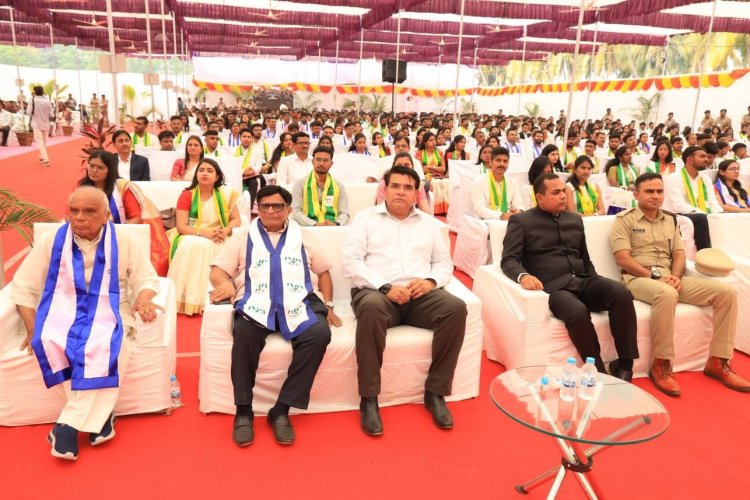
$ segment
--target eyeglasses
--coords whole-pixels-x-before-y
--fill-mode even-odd
[[[88,163],[87,167],[89,170],[96,171],[104,171],[109,169],[106,165],[100,165],[92,163]]]
[[[740,168],[738,167],[734,168],[735,167],[731,168],[727,168],[726,171],[739,172],[740,170]]]
[[[272,203],[268,204],[266,203],[262,203],[257,205],[260,212],[268,212],[272,210],[277,213],[281,212],[284,208],[288,206],[287,204],[283,203]]]
[[[416,188],[412,185],[408,184],[404,185],[395,183],[389,183],[388,188],[393,190],[396,191],[403,191],[408,193],[411,192],[415,191]]]

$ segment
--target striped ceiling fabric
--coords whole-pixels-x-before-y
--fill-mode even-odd
[[[147,53],[146,1],[150,15],[152,52],[180,53],[183,39],[188,54],[262,56],[293,60],[311,58],[351,60],[393,58],[422,63],[456,63],[458,54],[460,0],[321,0],[281,2],[261,0],[163,0],[164,17],[161,0],[120,0],[111,3],[114,9],[112,24],[116,37],[116,51],[142,57]],[[527,37],[527,60],[542,60],[545,52],[573,52],[580,2],[575,0],[527,1],[466,0],[461,63],[469,65],[481,65],[503,65],[522,56],[524,31]],[[708,31],[711,5],[699,0],[594,0],[588,3],[583,16],[584,24],[599,23],[600,30],[583,30],[581,40],[589,43],[664,46],[668,38],[663,29],[700,32]],[[55,42],[109,50],[106,0],[0,0],[0,43],[12,43],[9,26],[11,8],[14,15],[17,43],[24,45],[44,46],[49,44],[48,23],[52,25]],[[713,28],[715,32],[750,33],[750,16],[739,17],[716,17]],[[632,32],[623,32],[623,27],[608,32],[606,24],[632,26]],[[401,17],[401,36],[398,54],[396,46],[400,10],[404,13]],[[727,9],[728,15],[740,15],[741,9]],[[669,13],[669,8],[681,12],[689,7],[689,13]],[[492,49],[509,49],[516,52],[504,53]],[[650,28],[658,28],[657,34],[650,34]]]

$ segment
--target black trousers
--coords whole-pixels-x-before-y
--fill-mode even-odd
[[[549,307],[554,316],[564,322],[574,346],[582,359],[590,356],[595,358],[598,370],[604,372],[604,366],[600,356],[600,347],[595,329],[591,320],[591,312],[609,311],[610,326],[619,358],[633,360],[639,357],[637,342],[637,321],[631,292],[621,283],[599,276],[576,277],[566,286],[550,294]]]
[[[386,341],[386,329],[401,324],[433,330],[432,359],[424,389],[439,395],[451,395],[453,377],[464,338],[467,312],[466,303],[443,289],[435,289],[426,295],[401,305],[392,302],[384,294],[375,290],[354,288],[352,292],[352,304],[357,320],[355,348],[358,366],[358,382],[360,397],[374,397],[380,393],[381,383],[380,373]]]
[[[0,132],[2,133],[2,146],[6,146],[10,131],[10,126],[7,126],[0,128]]]
[[[698,251],[705,248],[711,248],[711,242],[707,215],[703,213],[685,213],[683,214],[679,214],[688,218],[692,221],[694,228],[694,240]]]
[[[314,379],[331,338],[331,332],[327,322],[327,309],[315,295],[315,299],[310,299],[310,305],[319,320],[301,334],[291,340],[293,350],[292,361],[289,367],[287,378],[282,386],[277,401],[292,407],[306,409],[309,403],[310,392]],[[255,380],[260,356],[268,336],[272,331],[240,314],[235,311],[233,330],[234,339],[231,356],[231,376],[234,388],[235,405],[252,405]]]
[[[266,179],[261,175],[257,175],[259,176],[243,179],[243,184],[245,188],[250,194],[250,203],[251,211],[254,206],[258,190],[266,185]]]

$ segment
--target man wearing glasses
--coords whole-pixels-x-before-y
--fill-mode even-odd
[[[293,149],[295,154],[285,157],[279,162],[276,180],[277,185],[284,186],[291,186],[298,180],[307,177],[313,169],[312,160],[309,155],[310,139],[308,135],[304,132],[298,132],[292,135]]]
[[[292,190],[293,198],[292,206],[293,210],[292,216],[293,220],[302,226],[317,226],[346,225],[350,219],[347,193],[343,184],[336,180],[328,173],[333,165],[333,149],[326,146],[317,146],[313,152],[313,171],[306,177],[295,182]]]
[[[293,353],[287,376],[274,407],[268,411],[268,420],[278,444],[290,445],[295,441],[295,435],[288,413],[290,407],[306,409],[309,403],[310,389],[331,337],[330,325],[341,326],[341,321],[333,312],[333,285],[329,271],[332,266],[323,253],[310,242],[303,242],[301,229],[297,223],[290,221],[292,195],[283,187],[272,185],[259,189],[257,196],[259,218],[255,219],[247,229],[237,229],[213,261],[210,276],[213,287],[210,298],[213,303],[228,301],[234,304],[233,338],[231,371],[236,409],[232,438],[239,447],[253,443],[253,387],[261,353],[268,334],[279,331],[292,345]]]
[[[465,303],[443,289],[452,277],[453,266],[446,242],[434,219],[415,207],[419,178],[413,169],[406,167],[394,167],[384,175],[386,189],[385,202],[359,213],[355,218],[342,252],[342,268],[345,275],[353,281],[352,306],[357,319],[356,348],[362,431],[366,434],[376,436],[384,432],[377,399],[381,388],[380,374],[387,329],[402,324],[433,330],[432,361],[425,384],[424,404],[439,428],[448,429],[453,427],[453,419],[443,397],[451,394],[453,377],[464,336],[467,311]]]

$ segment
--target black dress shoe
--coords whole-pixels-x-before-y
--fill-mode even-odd
[[[361,427],[364,433],[371,436],[378,436],[383,434],[383,427],[381,418],[379,412],[378,402],[376,397],[370,397],[366,398],[362,398],[360,405]]]
[[[435,394],[429,391],[425,391],[424,401],[426,409],[430,412],[437,427],[444,429],[449,429],[453,427],[453,418],[451,413],[447,407],[443,396],[441,395]]]
[[[284,445],[290,445],[294,443],[295,439],[295,434],[289,417],[285,414],[274,415],[269,412],[267,419],[273,430],[275,439],[276,439],[277,443]]]
[[[253,443],[254,437],[253,422],[252,418],[246,415],[236,415],[234,421],[234,425],[232,437],[235,443],[239,446],[247,446]]]
[[[632,380],[633,374],[632,370],[627,370],[619,368],[618,360],[613,360],[609,365],[609,371],[610,375],[623,380],[627,382],[631,382]]]

